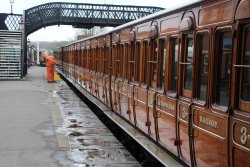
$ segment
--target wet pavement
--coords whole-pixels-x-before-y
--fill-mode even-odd
[[[109,131],[63,81],[56,83],[47,83],[45,77],[45,68],[41,67],[31,67],[26,78],[22,80],[12,81],[0,81],[0,166],[7,167],[59,167],[57,166],[65,167],[112,166],[140,166],[136,160],[131,155]]]
[[[63,123],[62,127],[57,127],[57,133],[61,133],[68,136],[70,148],[67,152],[69,159],[73,161],[75,166],[96,166],[94,167],[113,166],[115,167],[120,166],[124,166],[131,167],[140,166],[138,163],[124,147],[113,135],[97,117],[75,94],[66,84],[65,82],[61,81],[59,86],[61,87],[55,90],[53,96],[59,107],[63,118]]]

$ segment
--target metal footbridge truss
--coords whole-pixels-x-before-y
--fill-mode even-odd
[[[130,6],[99,4],[73,3],[63,3],[58,2],[54,3],[49,3],[41,5],[25,10],[23,15],[0,13],[0,80],[1,76],[9,78],[24,76],[27,74],[27,36],[33,32],[37,31],[38,29],[52,25],[71,25],[76,28],[91,28],[94,26],[99,26],[101,27],[110,26],[114,27],[143,17],[164,9],[165,8],[140,6]],[[22,47],[21,44],[21,39],[22,41]]]
[[[128,22],[134,20],[138,19],[156,12],[164,9],[157,7],[135,6],[108,5],[96,4],[70,3],[60,3],[49,3],[41,5],[25,10],[25,30],[26,36],[33,32],[43,27],[54,25],[71,25],[77,28],[91,28],[94,26],[102,26],[100,27],[110,26],[114,27]]]

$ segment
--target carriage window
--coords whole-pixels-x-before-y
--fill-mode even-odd
[[[119,63],[119,67],[118,65],[119,70],[118,77],[122,77],[121,78],[123,77],[123,73],[124,67],[123,69],[124,55],[124,45],[119,45],[118,48],[118,55],[117,55],[119,58],[120,62]]]
[[[104,62],[104,73],[107,74],[109,73],[109,62],[110,64],[109,59],[109,47],[105,47],[104,52],[105,52],[104,55],[103,64]]]
[[[98,48],[98,65],[97,69],[98,67],[98,72],[103,72],[103,60],[102,62],[103,56],[103,47],[99,47],[101,48]]]
[[[79,57],[78,50],[74,51],[77,53],[75,53],[76,59],[76,63],[75,61],[76,66],[79,66]]]
[[[115,74],[117,77],[121,77],[120,72],[121,74],[121,65],[120,52],[120,48],[121,47],[117,46],[114,51],[115,66]]]
[[[98,49],[96,48],[93,50],[95,59],[94,64],[94,71],[98,72],[96,71],[98,71],[98,65],[99,67],[98,61],[99,63],[98,58]]]
[[[90,49],[88,49],[88,69],[91,70],[92,70],[92,54]]]
[[[189,34],[185,36],[185,50],[184,55],[185,53],[184,57],[185,69],[184,74],[185,72],[184,81],[184,89],[186,90],[190,90],[191,92],[192,88],[192,70],[193,66],[192,68],[193,56],[193,34]]]
[[[74,65],[78,65],[78,54],[77,56],[78,51],[76,50],[74,50]]]
[[[172,37],[170,40],[171,48],[170,46],[171,50],[171,70],[170,72],[171,78],[170,91],[172,92],[176,92],[177,90],[177,76],[178,62],[178,58],[179,46],[179,42],[177,37]]]
[[[87,51],[85,50],[83,50],[83,68],[87,68]]]
[[[79,67],[82,67],[82,53],[81,55],[82,52],[80,48],[78,51],[79,63]]]
[[[134,43],[131,43],[131,46],[130,44],[128,49],[129,51],[129,56],[128,54],[129,58],[129,80],[131,81],[135,81],[135,60],[134,47]]]
[[[159,53],[161,65],[160,66],[161,69],[160,70],[161,77],[160,78],[160,83],[161,83],[160,87],[163,89],[164,89],[165,73],[166,53],[166,39],[160,39],[159,44]]]
[[[139,42],[137,42],[135,48],[136,46],[135,51],[135,65],[134,63],[135,69],[134,67],[135,71],[135,76],[134,80],[137,81],[139,81],[140,71],[140,61],[141,47],[141,43]]]
[[[250,28],[246,28],[248,29],[245,29],[245,33],[244,35],[245,39],[244,46],[243,63],[242,72],[241,77],[242,75],[241,92],[241,99],[244,101],[250,102],[250,46]]]
[[[147,61],[149,62],[149,73],[150,77],[149,75],[150,86],[156,87],[157,75],[157,55],[158,51],[157,40],[152,40],[150,44],[151,46],[150,45],[151,50],[149,58],[151,60]]]
[[[99,62],[99,51],[98,50],[100,49],[96,48],[95,47],[94,53],[95,51],[95,71],[98,72],[99,72],[99,65],[100,67]]]
[[[112,75],[117,75],[117,70],[118,72],[117,67],[117,46],[114,45],[112,48],[112,68],[113,66],[112,71]]]
[[[88,69],[91,70],[92,68],[92,56],[91,49],[89,49],[88,52]]]
[[[83,69],[83,61],[84,55],[83,54],[83,50],[81,48],[80,52],[81,60],[81,66]]]
[[[80,65],[80,61],[79,50],[76,50],[76,65],[79,66]]]
[[[101,72],[102,63],[101,59],[102,61],[101,48],[98,48],[97,51],[98,62],[97,69],[98,72]]]
[[[209,34],[207,33],[201,33],[197,35],[198,55],[198,60],[197,64],[198,68],[197,87],[197,98],[202,101],[204,101],[206,100],[207,88],[208,68],[209,46]]]
[[[147,75],[148,75],[147,71],[147,67],[148,53],[148,41],[144,41],[143,44],[143,54],[142,59],[143,65],[142,69],[143,73],[142,83],[147,84]]]
[[[228,106],[229,102],[229,82],[231,70],[230,68],[231,66],[231,55],[232,39],[232,35],[231,31],[223,31],[225,32],[221,32],[218,34],[219,40],[218,39],[219,45],[219,54],[217,57],[217,70],[216,75],[217,73],[216,92],[216,104],[224,106]]]
[[[123,60],[124,67],[123,65],[124,69],[123,67],[124,71],[123,70],[124,75],[123,73],[124,79],[128,79],[128,58],[129,48],[129,44],[125,44],[124,49],[124,62]]]

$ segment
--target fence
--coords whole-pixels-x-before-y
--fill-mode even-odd
[[[0,79],[20,79],[21,75],[21,32],[19,31],[14,31],[0,30]]]

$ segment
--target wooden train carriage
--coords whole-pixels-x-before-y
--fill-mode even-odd
[[[84,57],[85,43],[83,42],[79,42],[79,56],[81,57],[80,60],[80,72],[79,76],[80,80],[80,84],[83,88],[84,84],[84,64],[86,61]]]
[[[92,66],[91,63],[92,57],[90,49],[90,40],[87,40],[85,43],[86,48],[85,46],[86,51],[84,55],[85,56],[87,61],[86,63],[86,67],[87,67],[85,71],[85,86],[86,90],[90,92],[92,90],[91,79],[91,75],[90,71],[92,70]]]
[[[121,116],[125,118],[133,124],[135,125],[135,113],[133,109],[132,100],[132,93],[133,85],[130,84],[130,80],[131,81],[128,77],[134,66],[130,66],[131,63],[135,63],[131,59],[134,54],[132,54],[132,46],[134,45],[135,35],[135,31],[130,27],[131,28],[126,28],[120,31],[118,37],[117,33],[115,38],[114,36],[114,40],[112,40],[113,44],[117,44],[116,48],[116,52],[112,52],[113,54],[112,60],[113,64],[112,69],[114,72],[112,79],[112,83],[111,88],[113,92],[112,101],[113,99],[113,107],[114,111],[118,112]],[[119,39],[119,42],[115,42],[115,41]]]
[[[60,70],[64,69],[62,68],[63,64],[62,65],[63,61],[62,58],[64,57],[62,56],[63,52],[61,46],[59,49],[58,47],[58,51],[56,53],[57,66]]]
[[[174,154],[190,166],[247,166],[250,153],[249,131],[250,127],[250,48],[250,0],[212,0],[203,1],[184,7],[162,12],[118,27],[105,35],[90,38],[81,42],[87,43],[83,53],[82,66],[84,69],[82,74],[86,76],[84,82],[87,90],[109,106],[117,113],[137,127],[149,137]],[[74,63],[71,59],[71,53],[67,54],[67,49],[72,52],[69,46],[64,49],[70,60],[63,59],[70,64]]]
[[[248,160],[250,157],[250,138],[249,134],[250,128],[250,93],[250,61],[249,57],[250,43],[250,38],[249,34],[250,30],[249,26],[250,24],[250,15],[249,11],[250,7],[250,0],[243,0],[238,3],[234,17],[236,23],[233,41],[234,45],[233,44],[232,68],[232,72],[230,90],[230,110],[231,108],[230,117],[230,161],[233,166],[245,166],[249,164]]]
[[[89,86],[90,92],[95,96],[96,96],[95,89],[96,73],[97,63],[96,65],[97,51],[97,39],[91,39],[90,42],[90,52],[88,56],[89,60],[88,58],[89,64],[89,70],[90,68],[89,75],[90,79]]]
[[[75,61],[75,70],[74,68],[75,74],[75,80],[79,85],[80,83],[80,72],[81,62],[80,47],[80,43],[76,43],[75,46],[74,51],[75,55],[74,53]]]
[[[62,58],[64,66],[63,67],[63,71],[62,69],[63,73],[65,73],[68,77],[69,73],[69,50],[67,46],[63,47],[62,49],[64,53],[62,54],[63,58]]]
[[[83,80],[82,84],[85,89],[87,89],[87,80],[88,82],[87,78],[87,74],[86,76],[88,69],[88,61],[87,52],[88,54],[87,47],[88,49],[87,44],[87,42],[86,41],[82,41],[81,44],[82,53],[83,59],[82,68],[83,66],[82,75],[82,82]]]
[[[105,89],[106,87],[104,73],[104,64],[107,63],[105,59],[105,54],[106,44],[105,37],[103,36],[99,36],[97,40],[97,50],[96,69],[96,74],[97,78],[95,86],[95,91],[96,95],[101,101],[105,103],[106,101],[106,93]]]
[[[111,73],[112,67],[111,69],[112,57],[112,43],[111,45],[112,39],[110,34],[106,34],[105,37],[105,42],[106,44],[104,56],[105,58],[103,63],[104,65],[103,69],[104,71],[105,88],[105,104],[112,108],[113,107],[112,103],[111,90]]]

